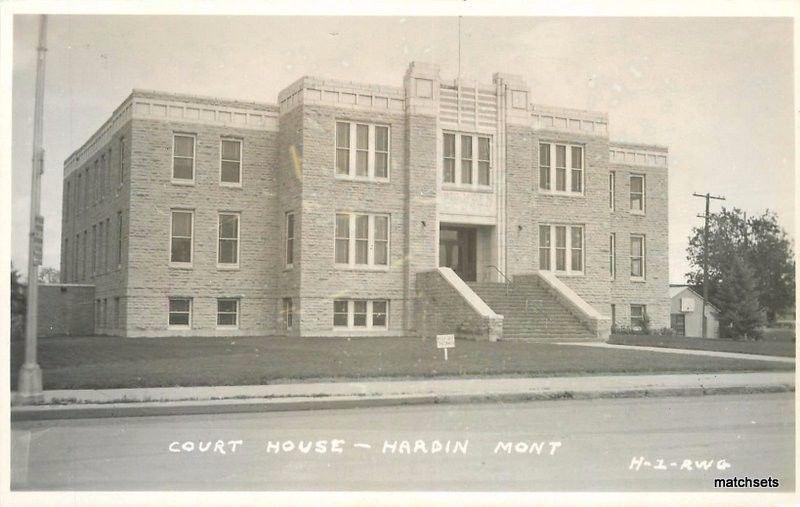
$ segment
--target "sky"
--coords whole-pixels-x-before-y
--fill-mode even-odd
[[[532,103],[608,112],[610,139],[669,146],[669,204],[670,282],[681,283],[687,270],[686,247],[691,227],[701,225],[702,200],[692,196],[693,191],[726,196],[725,204],[756,214],[768,208],[777,212],[781,224],[794,238],[794,148],[792,19],[788,18],[619,18],[463,17],[461,25],[461,76],[489,84],[495,71],[522,75],[530,87]],[[349,17],[85,16],[49,16],[44,125],[45,167],[42,199],[45,221],[44,266],[59,267],[63,161],[96,131],[133,88],[140,88],[275,103],[279,91],[303,75],[399,86],[410,60],[437,63],[445,80],[456,77],[458,70],[458,21],[456,17]],[[37,29],[37,17],[17,15],[14,20],[12,95],[12,169],[11,258],[15,267],[26,270]]]

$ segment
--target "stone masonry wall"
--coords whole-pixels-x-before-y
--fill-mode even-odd
[[[129,323],[126,329],[128,336],[204,335],[249,335],[274,333],[279,295],[275,289],[275,274],[282,264],[281,218],[276,212],[275,156],[276,133],[260,130],[217,126],[179,121],[133,119],[133,161],[131,169],[131,215],[136,218],[130,222],[129,281],[127,290]],[[170,221],[172,209],[192,210],[194,214],[192,266],[188,268],[170,266]],[[239,267],[235,269],[217,267],[218,215],[221,211],[240,213]],[[194,183],[189,186],[171,183],[173,133],[188,133],[196,136]],[[220,186],[220,141],[223,136],[242,139],[242,187]],[[188,330],[168,329],[168,300],[170,296],[192,298],[192,328]],[[223,298],[240,298],[239,329],[216,329],[216,299]]]
[[[366,111],[307,104],[302,106],[303,125],[302,184],[302,216],[300,260],[302,267],[300,295],[302,315],[300,332],[305,335],[336,335],[343,331],[333,329],[333,299],[389,299],[389,316],[388,329],[365,331],[348,329],[347,334],[367,334],[398,335],[403,333],[404,315],[404,297],[403,286],[406,219],[404,201],[406,181],[405,116],[401,113]],[[364,181],[339,179],[335,177],[335,130],[337,121],[359,122],[389,126],[389,181]],[[358,212],[389,215],[389,267],[349,268],[336,266],[334,260],[335,216],[337,212]]]
[[[64,181],[64,197],[62,201],[62,237],[61,276],[64,283],[94,284],[94,311],[89,314],[96,333],[122,335],[127,322],[125,289],[128,278],[128,225],[130,213],[131,121],[122,126],[96,154],[84,160]],[[125,143],[124,161],[126,169],[124,177],[120,181],[122,139]],[[119,223],[120,218],[122,222],[121,237]]]

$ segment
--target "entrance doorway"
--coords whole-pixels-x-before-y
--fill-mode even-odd
[[[439,244],[439,266],[451,268],[463,281],[477,281],[477,257],[476,253],[477,231],[476,227],[441,226]]]

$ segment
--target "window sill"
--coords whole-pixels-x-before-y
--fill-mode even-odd
[[[563,191],[545,190],[539,189],[538,192],[539,195],[548,196],[570,197],[573,198],[585,198],[586,196],[585,192],[573,192]]]
[[[556,276],[558,277],[569,278],[577,278],[584,277],[586,276],[584,272],[574,272],[554,271],[549,271],[552,273]]]
[[[336,180],[353,182],[374,183],[390,183],[390,177],[383,178],[358,176],[338,175],[338,174],[334,176]]]
[[[630,210],[630,214],[632,215],[639,216],[644,216],[647,214],[643,211]]]
[[[220,181],[219,186],[225,188],[238,189],[242,189],[243,187],[241,183],[235,183],[221,182]]]
[[[292,271],[294,269],[294,265],[292,264],[288,265],[286,265],[283,269],[284,272]]]
[[[216,328],[218,330],[225,330],[229,331],[234,330],[238,330],[240,326],[236,325],[229,326],[221,325],[217,325]]]
[[[239,264],[230,264],[232,265],[224,264],[219,264],[218,262],[217,266],[216,266],[218,270],[227,271],[238,271],[240,268]]]
[[[629,280],[633,283],[645,283],[647,279],[643,278],[632,278]]]
[[[341,271],[354,271],[377,272],[387,272],[390,270],[389,266],[350,265],[339,264],[335,264],[335,269]]]
[[[196,184],[194,180],[193,180],[171,179],[171,183],[174,185],[179,186],[195,186]]]
[[[191,326],[176,326],[168,325],[167,328],[168,330],[181,331],[189,331],[192,329]]]
[[[442,183],[442,190],[449,191],[459,191],[479,193],[494,193],[494,187],[490,185],[489,186],[483,185],[461,185],[453,183]]]
[[[193,267],[192,263],[176,263],[170,262],[169,264],[169,268],[176,269],[189,270],[193,269]]]
[[[380,334],[385,333],[389,330],[388,326],[380,327],[373,327],[369,328],[365,327],[343,327],[335,326],[332,328],[332,332],[337,334],[337,335],[354,333],[361,334]]]

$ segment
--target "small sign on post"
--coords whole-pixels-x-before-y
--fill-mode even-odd
[[[437,335],[436,340],[437,348],[444,349],[444,358],[446,362],[448,359],[448,349],[455,347],[455,334],[446,334],[442,335]]]

